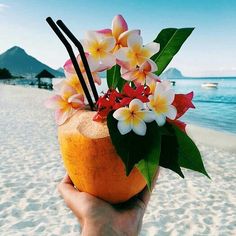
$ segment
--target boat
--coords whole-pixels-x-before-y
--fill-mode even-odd
[[[217,88],[218,87],[218,83],[217,83],[205,82],[207,83],[203,83],[201,86],[205,88]]]

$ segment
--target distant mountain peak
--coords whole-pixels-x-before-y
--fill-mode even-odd
[[[60,67],[56,70],[62,73],[64,73],[64,69],[61,67]]]
[[[56,77],[60,77],[64,76],[64,73],[60,71],[55,70],[52,68],[41,62],[32,56],[28,54],[27,54],[25,50],[18,46],[14,46],[9,49],[0,55],[0,68],[5,68],[9,70],[13,75],[18,76],[30,76],[30,77],[34,76],[39,73],[43,70],[46,70],[52,74]]]
[[[18,46],[14,46],[12,47],[5,52],[5,53],[9,53],[13,54],[18,53],[22,53],[27,54],[24,49]]]
[[[162,79],[175,79],[184,78],[184,77],[181,72],[182,71],[177,70],[179,69],[174,68],[170,68],[168,69],[164,72],[162,73],[161,78]]]

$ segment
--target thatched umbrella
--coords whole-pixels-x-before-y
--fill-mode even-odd
[[[35,76],[38,80],[38,86],[39,88],[44,87],[50,89],[52,89],[52,78],[55,78],[55,76],[46,70],[41,71],[39,74],[38,74]],[[51,79],[50,84],[44,83],[41,82],[41,78],[46,78]]]
[[[39,79],[42,78],[51,78],[49,79],[55,78],[55,76],[46,70],[41,71],[39,74],[38,73],[35,77]]]

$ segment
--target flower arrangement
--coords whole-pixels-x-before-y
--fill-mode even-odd
[[[198,148],[185,132],[186,124],[179,120],[190,108],[195,108],[192,102],[193,92],[186,94],[176,94],[170,82],[160,79],[160,75],[188,37],[192,32],[194,28],[168,28],[161,31],[153,42],[144,45],[139,29],[129,30],[126,21],[120,14],[113,18],[111,29],[105,29],[86,32],[84,40],[76,41],[62,22],[58,21],[59,27],[83,50],[76,58],[69,52],[71,59],[67,60],[64,66],[66,79],[54,86],[56,94],[45,103],[47,107],[56,109],[55,114],[56,124],[61,125],[68,121],[78,110],[85,109],[87,101],[91,109],[96,111],[93,121],[106,122],[112,143],[125,166],[127,177],[135,166],[144,176],[149,189],[158,166],[170,169],[184,178],[181,167],[200,172],[209,177],[204,167]],[[102,81],[98,74],[106,70],[108,91],[98,97],[94,88],[93,82],[100,85]],[[92,89],[96,103],[92,103],[88,94]],[[62,36],[57,32],[52,22],[48,19],[51,26],[63,42]],[[86,93],[85,87],[89,88]]]

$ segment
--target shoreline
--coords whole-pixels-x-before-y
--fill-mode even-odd
[[[210,141],[205,137],[206,132],[207,133],[209,133],[214,136],[215,135],[218,139],[221,134],[222,134],[224,138],[229,137],[229,140],[230,144],[228,144],[225,140],[225,138],[222,143],[221,145],[220,143],[220,147],[224,148],[224,149],[229,147],[231,149],[236,151],[236,145],[235,146],[235,150],[232,146],[233,142],[235,142],[236,143],[236,133],[227,131],[225,130],[221,130],[205,127],[201,125],[195,124],[196,123],[192,124],[191,122],[189,123],[185,123],[187,124],[186,129],[186,131],[191,138],[193,138],[196,142],[203,143],[202,140],[205,140],[207,145],[213,145],[214,143],[211,136]],[[38,91],[45,91],[41,93],[48,93],[50,97],[51,92],[52,94],[53,92],[53,90],[43,89],[44,88],[41,89],[37,87],[29,86],[19,85],[1,84],[0,82],[0,88],[3,87],[16,88],[18,87],[24,89],[34,89]],[[200,138],[196,137],[199,135],[202,137]],[[203,133],[204,135],[201,136],[201,133]]]
[[[195,141],[200,144],[206,145],[212,147],[217,147],[217,148],[226,150],[236,152],[236,134],[231,133],[227,132],[210,129],[208,128],[190,124],[186,126],[186,130],[187,134]]]

